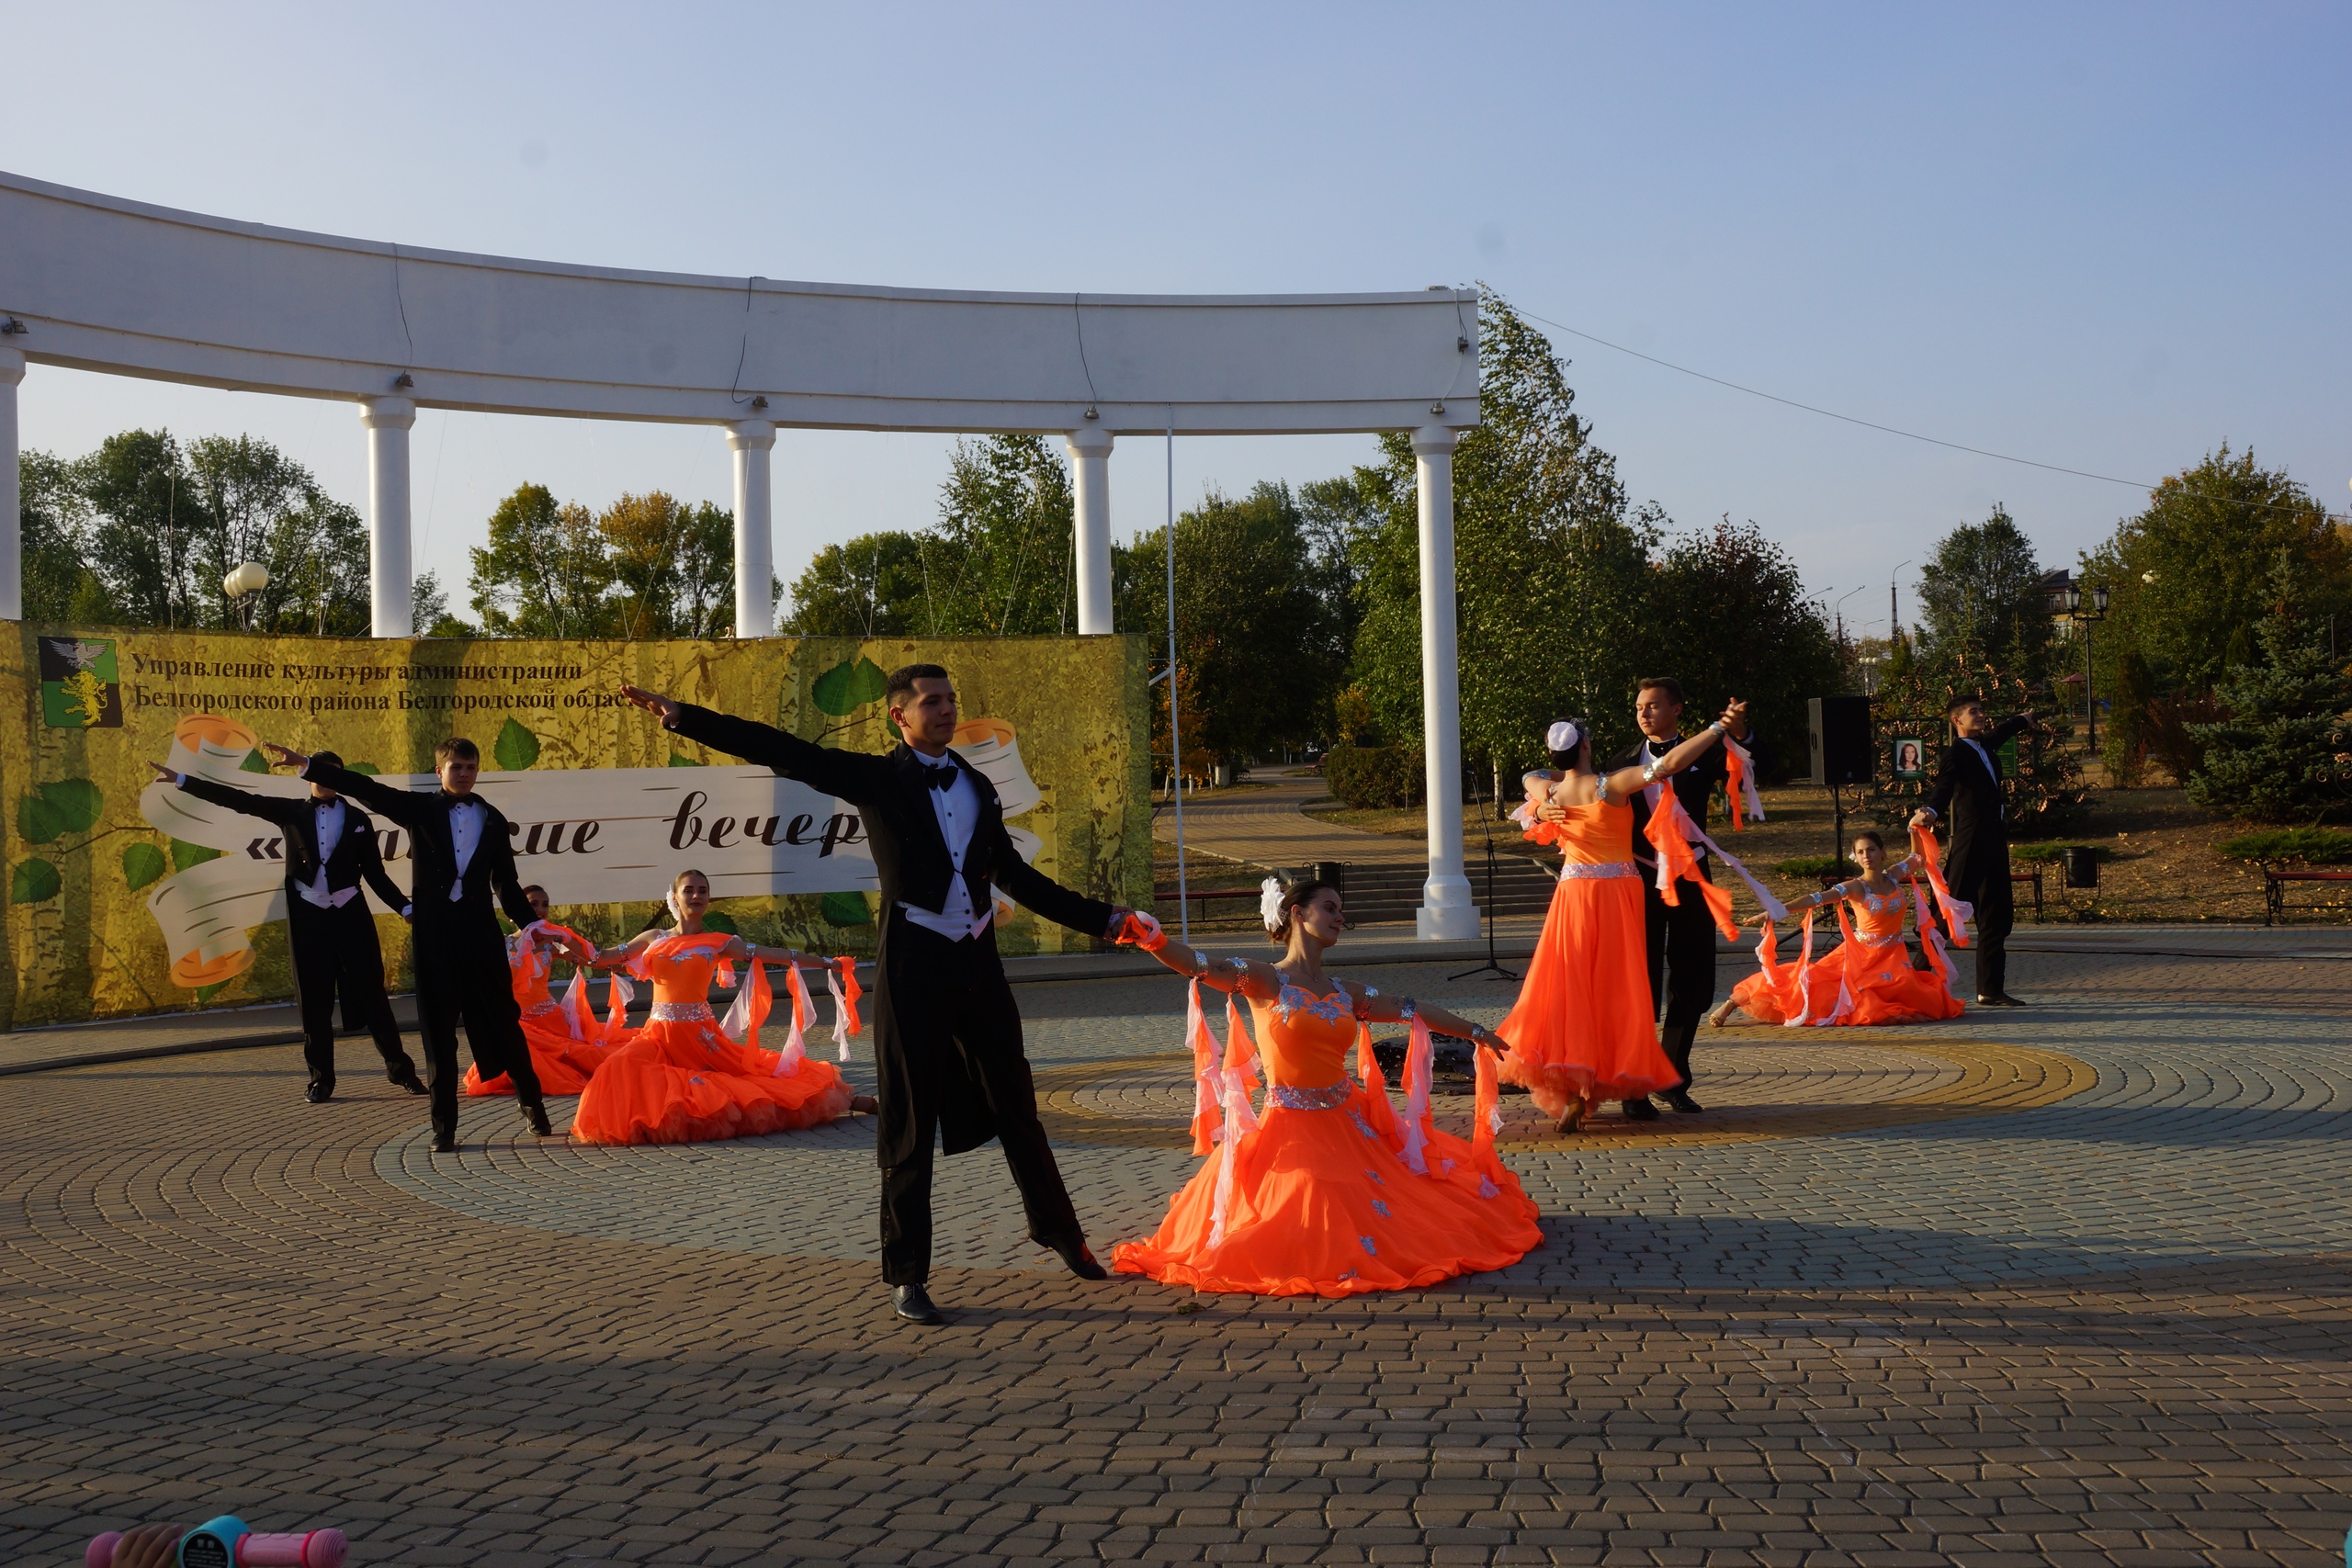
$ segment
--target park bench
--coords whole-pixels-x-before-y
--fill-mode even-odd
[[[1180,898],[1177,888],[1155,888],[1155,906],[1164,923],[1172,923],[1187,912],[1192,919],[1205,923],[1212,919],[1210,906],[1214,903],[1231,905],[1238,901],[1247,901],[1247,909],[1227,908],[1217,912],[1228,919],[1254,912],[1261,892],[1256,887],[1216,889],[1187,889]]]
[[[2265,922],[2267,927],[2287,913],[2284,899],[2286,886],[2292,883],[2352,884],[2352,870],[2335,870],[2314,869],[2292,870],[2266,866],[2264,870],[2265,886]]]
[[[2016,884],[2030,882],[2035,921],[2040,924],[2043,917],[2043,866],[2038,863],[2030,863],[2023,869],[2013,868],[2010,874],[2014,893]]]

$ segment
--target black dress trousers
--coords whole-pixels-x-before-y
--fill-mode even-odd
[[[406,1054],[385,987],[380,948],[371,911],[363,896],[324,909],[288,891],[288,936],[310,1082],[332,1091],[336,1080],[334,1009],[340,993],[345,1018],[368,1028],[392,1082],[405,1081],[416,1075],[415,1062]]]
[[[467,919],[435,930],[420,921],[416,943],[417,995],[434,1128],[455,1135],[458,1093],[458,1030],[462,1023],[477,1067],[485,1080],[501,1073],[508,1077],[521,1105],[541,1105],[543,1095],[522,1029],[503,935],[485,912],[477,919]]]
[[[1668,906],[1655,886],[1654,876],[1645,879],[1646,959],[1654,1009],[1662,1010],[1661,1048],[1679,1076],[1678,1089],[1688,1089],[1692,1081],[1690,1061],[1697,1028],[1715,1001],[1715,930],[1712,915],[1696,884],[1688,878],[1678,883],[1679,904]],[[1712,882],[1711,860],[1697,862],[1701,874]]]
[[[882,1166],[881,1234],[884,1279],[892,1286],[927,1281],[932,1252],[931,1186],[941,1112],[945,1096],[977,1094],[993,1118],[997,1136],[1023,1205],[1030,1235],[1044,1246],[1080,1237],[1081,1230],[1037,1113],[1033,1076],[1023,1050],[1022,1021],[997,951],[993,927],[975,938],[955,942],[890,909],[883,941],[875,1030],[882,1144],[892,1156]]]

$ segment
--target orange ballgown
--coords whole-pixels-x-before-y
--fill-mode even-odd
[[[608,1055],[582,1095],[571,1134],[582,1142],[609,1145],[672,1144],[718,1140],[808,1128],[838,1119],[849,1111],[852,1091],[834,1066],[801,1054],[796,1038],[782,1054],[753,1043],[767,992],[762,966],[755,961],[741,984],[754,990],[747,1043],[739,1045],[721,1033],[706,998],[727,933],[667,936],[642,948],[629,962],[630,972],[653,983],[655,1000],[650,1021]]]
[[[535,1071],[546,1095],[580,1094],[614,1047],[604,1039],[573,1037],[574,1021],[549,994],[550,961],[526,947],[509,954],[522,1025]],[[477,1066],[469,1064],[460,1081],[461,1090],[469,1097],[512,1094],[510,1078],[503,1073],[484,1081]],[[593,1013],[584,1021],[593,1027]]]
[[[1812,934],[1809,911],[1805,934],[1807,958],[1793,965],[1778,962],[1774,930],[1768,924],[1758,949],[1761,970],[1736,985],[1730,999],[1752,1016],[1766,1023],[1871,1026],[1945,1020],[1962,1015],[1963,1003],[1948,988],[1952,971],[1938,940],[1926,942],[1930,970],[1913,970],[1904,941],[1905,893],[1900,886],[1887,896],[1862,889],[1859,897],[1838,901],[1842,944],[1817,963],[1809,960]],[[1918,897],[1923,922],[1927,906],[1915,880],[1910,897]],[[1891,874],[1902,874],[1910,862],[1891,868]],[[1855,919],[1849,920],[1849,904],[1856,908]]]
[[[1566,855],[1563,869],[1516,1004],[1496,1032],[1511,1043],[1500,1068],[1503,1080],[1525,1087],[1549,1117],[1558,1118],[1572,1095],[1595,1102],[1646,1096],[1680,1081],[1659,1045],[1646,965],[1643,881],[1634,859],[1632,805],[1598,803],[1567,808],[1565,823],[1537,822],[1531,808],[1521,816],[1530,838],[1557,844]]]
[[[1320,999],[1285,983],[1277,1000],[1250,1002],[1270,1079],[1262,1118],[1248,1106],[1249,1038],[1238,1026],[1229,1030],[1227,1083],[1224,1146],[1212,1148],[1205,1120],[1195,1120],[1195,1150],[1208,1156],[1149,1241],[1122,1244],[1114,1251],[1113,1269],[1207,1292],[1336,1297],[1385,1290],[1422,1288],[1459,1275],[1509,1267],[1542,1241],[1536,1206],[1494,1154],[1490,1132],[1474,1146],[1421,1119],[1417,1140],[1392,1106],[1345,991]],[[1353,1043],[1367,1087],[1348,1080],[1344,1058]],[[1492,1114],[1491,1078],[1477,1106],[1482,1123]],[[1195,1038],[1213,1047],[1204,1023]]]

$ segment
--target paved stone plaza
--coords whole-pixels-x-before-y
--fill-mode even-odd
[[[1505,1155],[1545,1209],[1546,1245],[1514,1269],[1426,1292],[1332,1303],[1194,1296],[1131,1279],[1083,1285],[1024,1240],[1002,1165],[989,1151],[943,1163],[937,1292],[956,1321],[928,1331],[891,1321],[870,1260],[876,1190],[867,1123],[729,1145],[616,1151],[537,1143],[502,1100],[470,1104],[458,1156],[429,1156],[420,1104],[366,1080],[355,1040],[338,1102],[309,1108],[291,1046],[118,1063],[5,1077],[6,1298],[0,1313],[0,1562],[68,1564],[98,1529],[236,1510],[261,1529],[340,1524],[359,1564],[1026,1561],[2223,1565],[2341,1562],[2352,1484],[2352,964],[2285,938],[2230,956],[2153,940],[2127,951],[2019,953],[2012,984],[2040,1005],[1913,1031],[1702,1032],[1701,1117],[1554,1137],[1512,1100]],[[1178,982],[1126,979],[1022,986],[1042,1091],[1066,1169],[1098,1247],[1147,1231],[1188,1171]],[[1449,965],[1386,964],[1365,976],[1494,1022],[1509,988],[1444,979]]]

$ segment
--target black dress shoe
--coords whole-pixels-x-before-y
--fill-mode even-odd
[[[2005,992],[1995,998],[1996,1005],[2012,1008],[2022,1008],[2028,1005],[2019,999]]]
[[[1087,1280],[1102,1280],[1108,1278],[1107,1270],[1101,1265],[1084,1241],[1080,1237],[1048,1244],[1075,1276]]]
[[[1701,1114],[1704,1108],[1692,1098],[1686,1089],[1678,1089],[1666,1091],[1661,1097],[1669,1108],[1681,1114]]]
[[[535,1134],[540,1137],[549,1137],[555,1135],[543,1104],[526,1104],[521,1107],[521,1116]]]
[[[434,1136],[432,1149],[435,1154],[455,1153],[458,1148],[453,1132],[436,1130]]]
[[[899,1318],[921,1325],[934,1325],[944,1323],[944,1319],[929,1297],[923,1284],[918,1283],[893,1287],[892,1294],[895,1313]]]
[[[390,1076],[389,1081],[396,1088],[405,1090],[409,1094],[421,1097],[428,1094],[428,1088],[413,1070],[404,1077],[395,1075]]]
[[[308,1085],[305,1091],[305,1101],[313,1104],[322,1104],[329,1102],[333,1096],[333,1086],[315,1082]]]
[[[1629,1120],[1657,1120],[1661,1114],[1657,1106],[1645,1096],[1624,1100],[1622,1104],[1623,1115]]]

